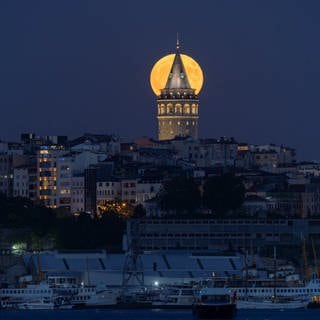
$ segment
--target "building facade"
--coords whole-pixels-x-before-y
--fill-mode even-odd
[[[57,170],[57,161],[60,155],[62,155],[65,151],[62,149],[55,146],[42,146],[38,152],[37,167],[37,175],[38,181],[37,196],[40,201],[47,207],[56,208],[59,206],[57,186],[57,179],[59,178]]]
[[[176,219],[154,218],[146,218],[144,219],[132,219],[128,222],[132,232],[130,241],[136,241],[141,251],[154,250],[227,250],[232,249],[234,250],[252,247],[257,250],[264,246],[297,245],[301,245],[303,238],[309,239],[313,238],[317,245],[320,241],[320,219],[248,219],[225,219],[221,220],[209,219]]]
[[[71,180],[71,213],[75,214],[78,213],[84,212],[85,209],[84,204],[84,194],[85,190],[84,185],[84,176],[73,176]]]

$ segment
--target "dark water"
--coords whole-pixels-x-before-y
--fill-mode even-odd
[[[90,310],[62,310],[44,311],[40,310],[36,311],[0,311],[0,320],[80,320],[189,320],[193,319],[192,312],[189,310],[178,311],[142,310],[96,310],[92,309]],[[290,310],[286,311],[268,310],[251,310],[249,311],[239,310],[235,320],[316,320],[320,320],[320,309],[314,310],[303,310]]]

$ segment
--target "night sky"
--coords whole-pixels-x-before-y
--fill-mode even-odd
[[[320,97],[320,1],[278,1],[211,0],[205,1],[109,1],[81,0],[29,1],[0,0],[0,97],[1,115],[0,138],[4,140],[18,140],[20,132],[33,132],[43,135],[66,135],[73,138],[85,132],[117,134],[125,139],[132,139],[142,136],[157,137],[156,101],[149,84],[149,74],[154,63],[163,56],[174,51],[177,31],[180,35],[182,51],[197,60],[204,71],[205,84],[200,95],[200,137],[234,136],[240,142],[285,144],[297,148],[299,159],[320,159],[319,137]]]

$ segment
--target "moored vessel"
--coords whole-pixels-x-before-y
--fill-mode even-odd
[[[256,298],[250,298],[252,299],[243,300],[239,300],[237,303],[237,309],[275,309],[279,310],[296,309],[306,308],[308,304],[308,301],[303,299],[283,299],[279,300],[279,299],[275,300]]]
[[[193,312],[194,316],[198,319],[233,319],[236,314],[236,297],[235,292],[231,289],[227,287],[217,287],[213,286],[200,289],[195,303],[193,307]]]

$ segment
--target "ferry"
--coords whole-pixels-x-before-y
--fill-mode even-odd
[[[109,289],[105,287],[90,286],[86,286],[83,284],[77,284],[68,277],[64,279],[60,276],[37,283],[16,287],[0,288],[0,308],[5,309],[57,309],[100,307],[116,304],[120,295],[120,291],[115,289]]]
[[[41,283],[37,284],[30,284],[24,287],[16,287],[0,288],[0,304],[1,308],[23,308],[23,304],[31,302],[36,302],[40,306],[44,307],[47,306],[51,308],[48,301],[52,302],[54,296],[53,289],[49,287],[47,283]]]
[[[276,300],[272,299],[264,299],[260,298],[256,299],[252,298],[250,298],[246,300],[238,300],[237,303],[237,309],[275,309],[280,310],[295,309],[299,309],[306,308],[308,305],[308,300],[300,299],[295,300],[277,299]]]
[[[248,300],[248,298],[264,299],[272,301],[276,299],[274,298],[293,300],[311,301],[314,296],[320,296],[320,279],[314,275],[309,281],[305,282],[296,282],[292,283],[284,281],[276,281],[272,279],[245,280],[238,281],[232,280],[228,284],[237,291],[237,296],[239,301]]]

